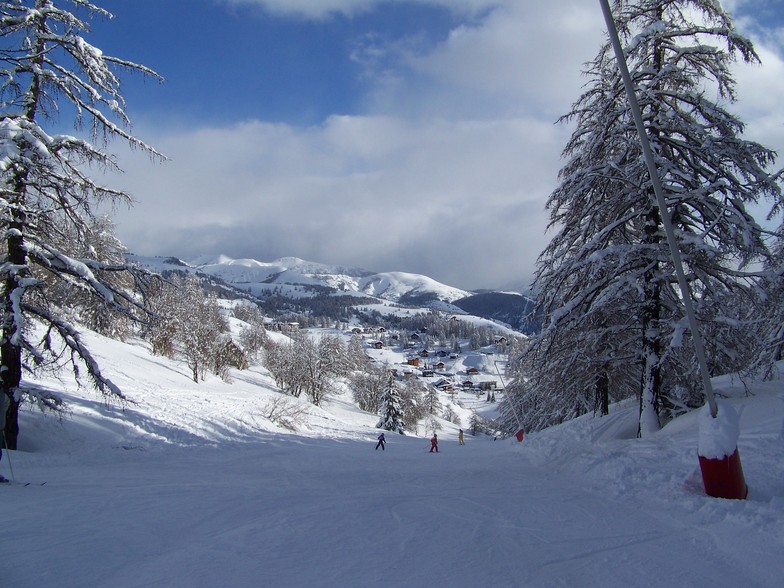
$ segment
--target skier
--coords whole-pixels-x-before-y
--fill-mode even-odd
[[[435,452],[439,452],[438,447],[438,442],[437,435],[434,433],[433,437],[431,439],[431,445],[430,452],[433,452],[435,449]]]
[[[10,405],[10,401],[6,393],[0,392],[0,460],[2,460],[2,448],[5,443],[5,438],[4,431],[6,419],[6,413]],[[0,474],[0,483],[8,483],[9,481]]]
[[[464,445],[464,433],[462,429],[459,429],[459,433],[458,437],[459,445]]]
[[[385,451],[385,438],[384,433],[381,433],[378,437],[378,442],[375,448],[376,451],[379,447],[381,447],[382,451]]]

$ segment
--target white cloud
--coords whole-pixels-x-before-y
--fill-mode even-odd
[[[234,5],[259,5],[272,14],[301,17],[312,19],[322,19],[338,14],[349,16],[371,11],[382,4],[423,5],[440,6],[456,12],[471,12],[488,8],[499,3],[493,0],[219,0],[227,4]]]
[[[552,123],[580,96],[582,65],[597,54],[604,29],[599,7],[576,0],[553,0],[547,3],[501,2],[481,19],[456,29],[435,48],[407,38],[388,46],[376,40],[357,50],[371,83],[365,115],[333,116],[320,125],[304,128],[258,121],[173,132],[140,128],[138,134],[172,158],[172,162],[156,167],[140,156],[122,156],[128,174],[121,181],[139,200],[133,211],[117,214],[120,236],[134,252],[189,257],[211,252],[267,260],[288,254],[327,263],[355,265],[378,271],[398,270],[425,273],[444,282],[467,288],[501,286],[530,279],[536,258],[547,242],[545,200],[555,186],[569,129]],[[762,66],[736,68],[741,101],[734,110],[748,123],[748,137],[784,153],[784,68],[779,52],[761,44]],[[296,11],[316,17],[336,11],[348,13],[373,1],[258,0],[270,9]],[[487,7],[491,3],[476,0],[471,7]]]
[[[413,38],[388,43],[382,38],[371,38],[357,53],[357,60],[365,65],[367,77],[377,83],[368,96],[368,109],[377,112],[397,112],[412,116],[430,116],[476,118],[533,114],[552,121],[565,112],[579,94],[583,64],[593,58],[602,40],[603,22],[598,6],[587,7],[581,0],[554,0],[547,3],[503,2],[479,19],[455,28],[444,42],[433,47]]]
[[[204,129],[151,139],[172,161],[153,168],[142,156],[123,158],[129,174],[119,182],[135,194],[144,194],[131,213],[117,212],[120,237],[134,252],[192,257],[202,253],[222,253],[266,259],[289,254],[325,262],[358,265],[374,270],[400,270],[426,273],[447,282],[475,288],[528,278],[535,258],[543,244],[544,201],[557,171],[559,154],[564,138],[558,128],[530,119],[481,122],[434,122],[419,125],[391,117],[333,117],[320,126],[304,129],[253,121],[225,129]]]

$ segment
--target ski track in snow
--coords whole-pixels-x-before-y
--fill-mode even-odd
[[[3,586],[29,586],[279,586],[644,586],[651,578],[670,586],[774,586],[784,578],[779,562],[782,539],[748,524],[751,513],[765,520],[765,503],[720,501],[683,491],[677,502],[632,491],[622,494],[557,469],[534,465],[525,458],[527,450],[511,442],[470,439],[465,447],[443,442],[440,454],[429,454],[422,439],[391,436],[386,451],[374,451],[372,442],[271,435],[266,442],[218,447],[174,447],[102,452],[67,455],[57,463],[19,452],[14,456],[18,475],[33,479],[48,476],[46,487],[11,487],[13,508],[3,519],[12,542],[4,542]],[[618,456],[608,452],[603,463],[605,468]]]
[[[279,396],[264,369],[237,373],[231,385],[214,378],[194,385],[181,365],[147,355],[144,346],[102,341],[95,350],[133,402],[123,407],[109,404],[87,391],[64,386],[71,413],[62,421],[27,410],[22,415],[21,450],[5,454],[0,470],[7,477],[10,456],[17,481],[47,482],[45,486],[2,486],[4,535],[0,588],[144,588],[284,587],[554,587],[717,586],[770,587],[784,585],[781,555],[784,544],[784,398],[778,383],[762,387],[758,396],[733,400],[741,416],[740,453],[750,491],[748,501],[717,500],[704,495],[697,463],[695,413],[681,417],[650,438],[636,439],[636,405],[614,405],[612,415],[598,419],[585,417],[527,437],[523,443],[466,435],[466,446],[457,445],[456,426],[445,422],[439,433],[441,453],[431,455],[427,438],[389,434],[386,451],[375,450],[375,417],[360,411],[341,395],[318,407],[307,405],[308,414],[298,435],[282,430],[262,416],[266,403]],[[62,391],[64,383],[46,380],[41,383]]]

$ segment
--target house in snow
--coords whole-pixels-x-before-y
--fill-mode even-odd
[[[442,378],[433,384],[437,389],[444,391],[452,391],[454,388],[452,383],[450,380]]]

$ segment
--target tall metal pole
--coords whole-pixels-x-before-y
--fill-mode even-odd
[[[663,189],[650,146],[649,138],[644,126],[642,115],[628,67],[608,0],[600,0],[611,42],[614,50],[638,133],[646,164],[649,172],[665,232],[689,324],[701,375],[704,391],[708,401],[712,417],[716,418],[718,411],[711,383],[702,340],[681,258],[666,202]]]

